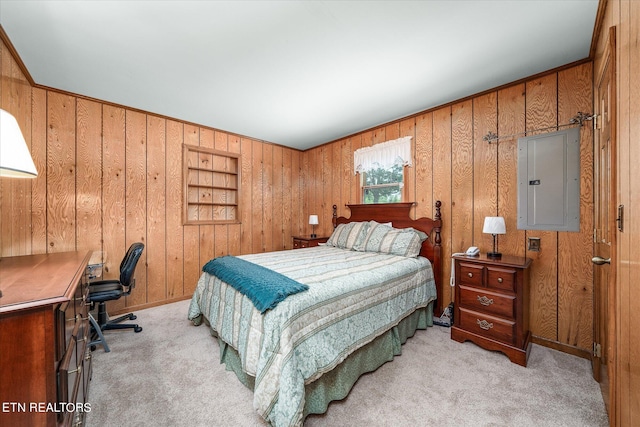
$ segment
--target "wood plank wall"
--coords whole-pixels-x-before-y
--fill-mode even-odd
[[[0,255],[7,256],[76,250],[104,251],[104,278],[116,278],[119,273],[119,265],[128,246],[135,241],[145,242],[145,250],[136,272],[136,289],[125,299],[110,303],[109,310],[113,312],[150,306],[191,297],[203,264],[215,256],[287,249],[292,248],[292,235],[303,233],[302,211],[298,201],[303,199],[304,188],[300,171],[302,155],[300,151],[233,134],[43,88],[32,87],[4,43],[0,43],[0,61],[2,72],[0,88],[0,106],[15,115],[28,142],[39,174],[35,180],[0,179]],[[218,225],[182,225],[182,147],[184,143],[242,154],[242,224]]]
[[[331,205],[337,204],[340,215],[348,216],[347,203],[356,203],[358,177],[353,174],[353,150],[403,136],[413,136],[414,164],[407,177],[407,189],[416,205],[413,216],[432,216],[434,200],[441,200],[444,223],[443,243],[445,256],[475,244],[487,252],[492,239],[481,232],[484,216],[504,215],[509,233],[499,239],[501,252],[532,257],[532,332],[540,339],[583,350],[591,347],[592,323],[592,269],[590,264],[592,217],[592,132],[588,126],[582,129],[581,200],[581,229],[580,233],[527,232],[516,230],[516,138],[488,144],[481,139],[490,131],[503,135],[564,123],[579,111],[592,112],[591,62],[506,87],[363,132],[301,153],[262,141],[38,87],[31,87],[5,46],[1,44],[2,78],[0,98],[2,107],[16,115],[30,146],[40,177],[31,181],[1,180],[0,185],[0,253],[4,256],[72,250],[101,250],[105,252],[105,277],[115,277],[122,256],[130,243],[142,240],[146,245],[142,266],[137,273],[137,288],[127,300],[114,303],[109,310],[135,309],[189,297],[195,286],[202,264],[215,255],[259,252],[291,248],[291,236],[311,233],[307,215],[318,214],[320,223],[315,232],[328,236],[331,230]],[[241,153],[242,161],[241,225],[182,226],[181,154],[182,142]],[[444,262],[443,307],[454,297],[447,284],[451,266]],[[526,252],[526,237],[541,237],[541,252]]]
[[[411,201],[417,201],[413,217],[432,216],[434,200],[442,201],[442,214],[444,219],[443,244],[445,259],[453,252],[460,252],[473,244],[485,252],[492,247],[492,237],[482,233],[484,216],[505,216],[507,235],[499,237],[499,249],[504,253],[532,258],[530,311],[532,332],[540,342],[559,344],[582,355],[592,346],[592,272],[591,257],[593,218],[592,170],[593,166],[593,134],[590,121],[581,129],[581,232],[546,232],[517,230],[517,137],[489,144],[482,139],[489,131],[503,135],[510,135],[529,130],[564,124],[579,112],[592,112],[592,62],[584,64],[557,71],[520,83],[394,122],[306,151],[303,157],[305,186],[304,217],[310,214],[319,214],[318,234],[327,235],[331,232],[331,206],[336,203],[339,215],[350,216],[346,203],[359,203],[356,199],[359,177],[353,174],[353,153],[356,149],[404,136],[413,136],[414,166],[408,170],[407,183]],[[445,261],[443,267],[445,281],[442,285],[443,307],[453,300],[453,293],[448,283],[451,264]],[[541,252],[527,252],[527,237],[540,237]]]

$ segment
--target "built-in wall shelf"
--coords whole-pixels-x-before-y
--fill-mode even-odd
[[[215,224],[240,223],[239,202],[240,198],[241,168],[240,154],[226,152],[202,147],[185,144],[183,153],[184,205],[184,224]]]

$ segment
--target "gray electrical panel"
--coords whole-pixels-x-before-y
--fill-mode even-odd
[[[580,128],[576,127],[561,131],[521,138],[518,139],[518,214],[517,229],[555,231],[579,231],[580,227]]]

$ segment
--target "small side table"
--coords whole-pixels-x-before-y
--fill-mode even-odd
[[[485,253],[475,257],[453,256],[455,263],[455,293],[454,324],[451,330],[451,339],[461,342],[468,340],[488,350],[500,351],[507,355],[512,362],[526,367],[531,347],[529,324],[529,269],[532,259],[505,255],[498,259],[489,258]]]
[[[315,238],[299,236],[293,236],[293,249],[305,248],[318,246],[318,245],[327,241],[329,237],[315,237]]]

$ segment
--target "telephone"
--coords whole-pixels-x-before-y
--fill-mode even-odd
[[[479,253],[479,248],[474,246],[470,246],[465,253],[466,256],[477,256]]]
[[[479,255],[479,248],[474,246],[470,246],[464,253],[453,253],[452,256],[474,256],[474,257]],[[451,263],[451,267],[450,286],[453,287],[455,286],[455,263],[452,257]]]

